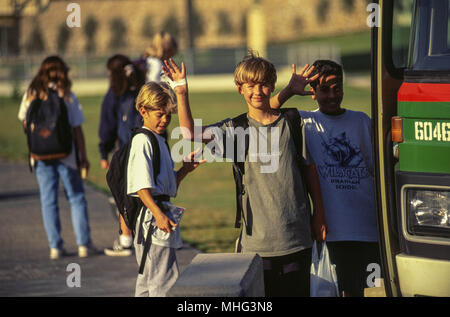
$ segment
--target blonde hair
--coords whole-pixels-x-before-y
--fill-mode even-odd
[[[258,56],[257,57],[257,53],[250,51],[237,66],[234,73],[234,80],[236,85],[242,85],[249,82],[265,84],[269,85],[274,89],[277,78],[276,70],[273,64],[267,60]]]
[[[168,84],[164,82],[149,82],[142,87],[137,97],[136,102],[136,108],[138,111],[143,107],[150,111],[162,111],[167,114],[177,113],[177,106],[175,94]]]
[[[163,31],[159,32],[153,36],[152,42],[149,47],[145,51],[143,56],[147,57],[151,56],[160,59],[173,57],[176,53],[178,49],[178,45],[176,39],[168,32]]]

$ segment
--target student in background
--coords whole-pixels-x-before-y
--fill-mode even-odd
[[[162,71],[163,61],[175,56],[178,50],[178,45],[176,39],[169,32],[162,31],[155,34],[152,40],[151,45],[145,50],[144,57],[146,61],[146,77],[145,81],[146,83],[151,81],[158,82],[161,80],[160,76]]]
[[[110,86],[103,100],[99,128],[99,149],[101,157],[101,168],[108,171],[109,165],[108,155],[113,152],[116,146],[121,146],[130,141],[131,131],[134,127],[142,126],[139,114],[136,109],[135,102],[139,90],[143,83],[139,81],[139,76],[138,71],[128,57],[120,54],[109,57],[107,62],[107,66],[110,82]],[[120,228],[119,238],[114,241],[112,248],[108,248],[104,250],[105,254],[109,256],[130,256],[132,253],[132,233],[127,227],[121,216],[119,216]]]
[[[39,99],[43,102],[49,100],[50,95],[56,96],[58,101],[62,99],[67,110],[68,121],[72,129],[72,149],[69,155],[61,159],[38,160],[34,161],[36,177],[39,184],[42,216],[50,247],[50,259],[57,259],[63,256],[67,255],[61,235],[61,225],[59,216],[58,197],[59,179],[62,180],[67,198],[71,209],[72,223],[75,234],[79,257],[86,257],[98,253],[91,240],[87,204],[82,180],[80,174],[79,168],[89,169],[89,164],[86,153],[84,134],[81,126],[85,120],[80,103],[75,95],[71,90],[71,81],[68,74],[69,68],[59,56],[50,56],[45,58],[23,97],[18,116],[19,120],[27,127],[27,111],[34,100]]]

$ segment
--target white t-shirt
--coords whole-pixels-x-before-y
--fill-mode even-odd
[[[153,151],[149,137],[142,133],[135,136],[132,141],[127,169],[127,194],[137,197],[137,192],[142,189],[150,189],[151,196],[166,195],[171,197],[175,197],[177,193],[176,173],[174,170],[174,163],[172,159],[168,148],[163,137],[155,133],[155,135],[158,141],[161,155],[160,164],[160,172],[157,178],[156,185],[154,181],[152,157]],[[176,230],[171,232],[170,236],[167,240],[159,239],[152,234],[152,244],[168,247],[178,248],[182,246],[182,241],[180,236],[179,225]],[[146,208],[144,222],[144,236],[146,237],[148,229],[153,218],[152,214],[148,208]],[[140,215],[137,220],[138,225],[140,222]]]
[[[65,100],[65,104],[67,109],[69,123],[72,127],[76,127],[80,126],[84,123],[85,119],[80,102],[77,98],[74,93],[71,93],[70,100]],[[27,93],[25,93],[22,99],[19,110],[18,118],[21,122],[25,121],[27,112],[30,105],[31,101],[27,100]],[[72,148],[70,155],[60,160],[60,162],[75,169],[77,168],[76,161],[75,153],[76,153],[75,147],[75,143],[73,143]]]
[[[162,63],[160,59],[151,56],[146,59],[147,67],[146,80],[146,84],[147,83],[151,81],[154,82],[159,82],[161,81]]]
[[[319,178],[328,229],[327,241],[359,241],[374,242],[378,240],[375,193],[371,124],[370,118],[362,112],[347,110],[342,115],[332,116],[324,114],[319,110],[314,111],[299,111],[305,123],[305,130],[306,144],[316,165]]]

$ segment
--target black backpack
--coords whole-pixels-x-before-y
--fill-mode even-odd
[[[32,101],[27,111],[25,132],[27,136],[27,142],[30,155],[34,160],[51,160],[60,159],[66,157],[71,153],[73,140],[72,132],[72,128],[69,123],[67,110],[64,99],[60,98],[55,90],[50,89],[47,100],[43,100],[36,98]]]
[[[302,136],[301,117],[297,108],[285,108],[280,110],[287,122],[297,151],[296,154],[296,160],[300,170],[303,180],[305,192],[306,195],[306,184],[304,174],[302,171],[303,161],[302,156],[303,140]],[[235,228],[241,228],[241,221],[243,213],[242,197],[245,193],[245,187],[243,183],[243,177],[245,173],[245,159],[238,159],[238,152],[237,138],[234,138],[234,149],[233,172],[236,188],[236,209]],[[247,113],[245,113],[232,119],[232,125],[234,128],[241,127],[245,130],[249,127]],[[247,157],[249,145],[249,136],[246,132],[245,137],[245,157]],[[224,138],[224,153],[226,153],[226,138]],[[247,233],[251,232],[251,228],[246,227]]]
[[[137,219],[140,209],[144,206],[140,198],[127,195],[127,169],[132,140],[132,138],[139,133],[143,133],[148,136],[151,142],[153,151],[153,158],[152,162],[154,174],[155,183],[160,171],[160,150],[158,141],[155,136],[150,130],[142,128],[136,128],[132,130],[132,136],[129,142],[123,145],[119,150],[115,152],[111,160],[109,169],[106,175],[107,183],[114,198],[116,205],[128,228],[134,233]]]

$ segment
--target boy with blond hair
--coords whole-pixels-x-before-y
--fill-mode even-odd
[[[136,134],[132,139],[127,171],[127,194],[139,197],[143,204],[143,208],[140,213],[136,222],[134,246],[137,260],[140,265],[144,252],[145,239],[151,239],[142,274],[138,275],[135,295],[140,297],[145,296],[159,297],[164,296],[177,279],[179,274],[175,250],[182,246],[178,224],[168,216],[167,211],[173,207],[169,199],[176,196],[178,187],[183,178],[203,162],[193,162],[194,153],[189,154],[190,162],[184,162],[180,170],[174,172],[174,164],[165,137],[172,113],[176,112],[176,103],[174,93],[166,83],[149,82],[143,86],[136,100],[136,108],[142,117],[144,123],[142,128],[148,130],[155,135],[159,145],[160,159],[160,171],[158,175],[153,173],[154,152],[150,138],[143,133]],[[146,234],[151,230],[158,230],[163,231],[163,235]],[[152,228],[152,222],[156,225]]]
[[[311,230],[319,240],[325,239],[326,229],[317,174],[314,164],[306,165],[303,156],[307,155],[306,149],[297,147],[292,134],[301,134],[301,128],[294,132],[288,116],[278,110],[271,110],[271,95],[274,90],[277,77],[275,68],[271,62],[250,53],[240,62],[235,71],[235,82],[238,92],[243,96],[249,112],[234,119],[226,119],[213,125],[196,129],[189,105],[185,65],[181,63],[181,69],[171,60],[165,63],[164,71],[169,78],[173,80],[178,101],[178,110],[180,125],[184,130],[184,138],[200,140],[206,143],[214,140],[215,148],[222,148],[223,156],[234,160],[235,175],[240,174],[240,178],[236,178],[237,188],[238,221],[243,220],[243,229],[241,233],[240,251],[244,253],[256,253],[262,257],[264,265],[265,296],[309,296],[309,280],[312,242]],[[250,132],[248,136],[248,150],[234,146],[238,153],[229,154],[224,148],[230,135],[237,121],[241,122]],[[262,163],[268,158],[277,162],[276,168],[268,172]],[[309,73],[303,72],[306,68],[302,71],[300,81],[304,88],[308,80]],[[261,145],[268,143],[279,145],[274,147],[267,153],[261,149]],[[311,196],[314,207],[312,223],[308,192]],[[285,95],[285,90],[274,97],[276,102]],[[202,135],[193,135],[196,130],[202,131]],[[297,123],[300,128],[301,120],[297,113],[298,118]],[[255,151],[255,145],[260,145],[259,149]],[[223,137],[224,143],[219,142]]]

